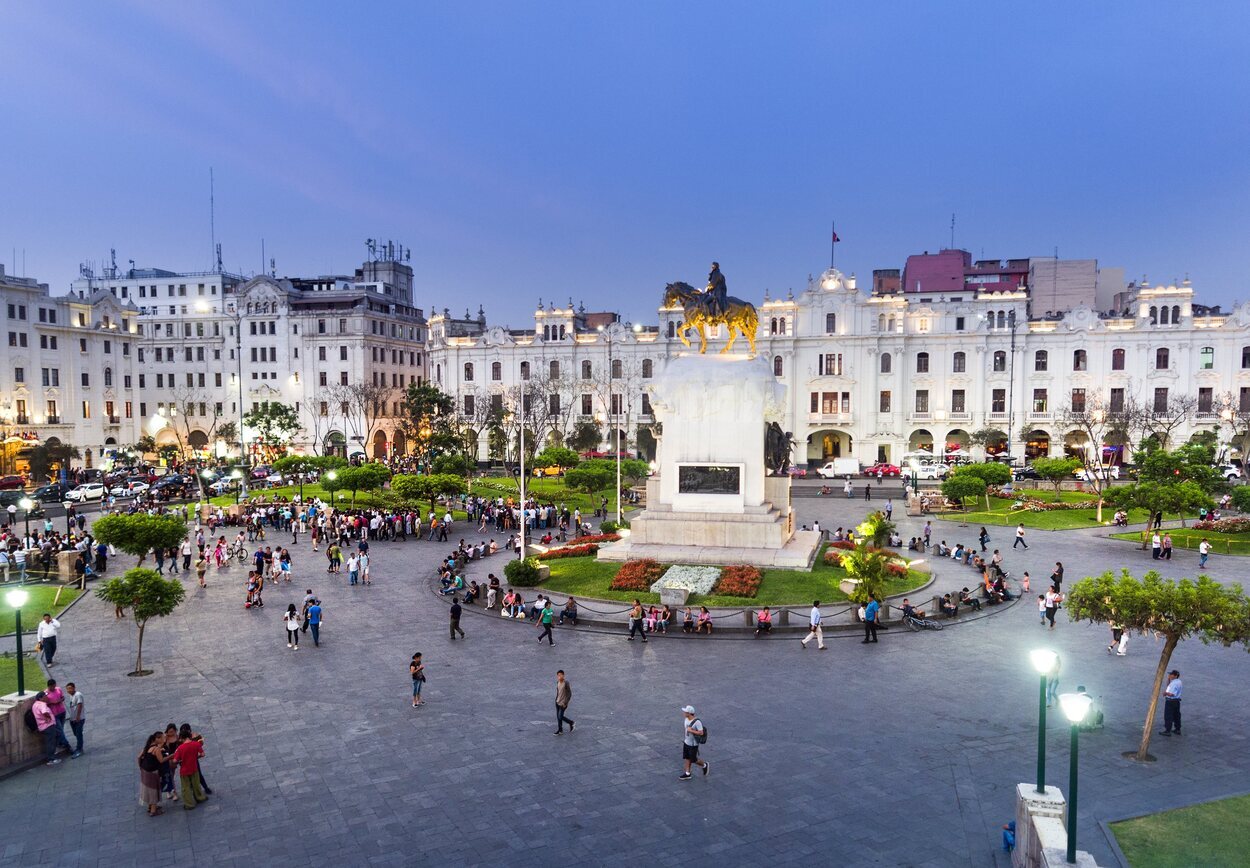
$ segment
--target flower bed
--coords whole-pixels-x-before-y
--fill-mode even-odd
[[[716,567],[673,565],[648,589],[653,593],[658,593],[663,589],[687,589],[691,594],[708,595],[720,576],[721,570]]]
[[[594,555],[598,552],[599,546],[593,543],[586,545],[576,545],[553,549],[538,555],[540,561],[552,560],[571,557],[576,557]]]
[[[1024,495],[1019,491],[1008,492],[1001,488],[991,487],[986,491],[990,497],[1012,500],[1021,505],[1012,507],[1017,511],[1028,511],[1037,512],[1092,509],[1096,507],[1097,501],[1093,499],[1087,501],[1069,502],[1057,502],[1045,501]]]
[[[755,597],[759,589],[762,578],[760,570],[755,567],[747,565],[724,566],[717,582],[714,587],[714,592],[718,595],[744,597]]]
[[[848,540],[840,540],[830,543],[830,548],[835,548],[840,549],[851,550],[855,548],[855,542]]]
[[[653,559],[640,559],[625,562],[621,567],[610,585],[611,590],[647,592],[662,574],[662,566]]]
[[[1194,523],[1192,527],[1196,530],[1211,531],[1221,533],[1237,533],[1250,532],[1250,518],[1224,518],[1217,521],[1205,520]]]
[[[593,543],[610,542],[620,541],[621,537],[618,533],[603,533],[605,534],[590,535],[579,537],[571,541],[571,545],[581,545]]]
[[[826,565],[833,566],[841,566],[841,554],[830,547],[825,552],[823,556],[823,560]]]

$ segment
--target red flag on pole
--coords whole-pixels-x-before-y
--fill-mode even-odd
[[[832,243],[836,243],[840,242],[840,238],[834,230],[832,236]]]

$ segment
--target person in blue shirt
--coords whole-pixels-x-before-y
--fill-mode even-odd
[[[314,599],[307,608],[306,613],[306,624],[310,628],[314,641],[314,645],[319,647],[319,630],[322,620],[322,609],[319,599]]]
[[[877,631],[880,608],[880,603],[874,595],[865,608],[864,616],[865,638],[862,643],[877,642]]]

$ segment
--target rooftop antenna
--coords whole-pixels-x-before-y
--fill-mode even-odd
[[[269,264],[270,276],[276,278],[276,260],[272,256],[269,260]]]
[[[950,243],[951,249],[955,249],[955,232],[956,216],[954,212],[952,212],[951,219],[950,234],[951,232],[951,239]]]
[[[217,273],[221,273],[223,269],[222,254],[222,247],[221,243],[215,243],[215,270]]]
[[[266,257],[265,252],[265,241],[263,236],[261,240],[262,254],[262,267],[260,273],[263,275],[265,272],[265,261]]]
[[[212,251],[215,257],[216,269],[218,273],[221,271],[221,265],[220,246],[216,243],[215,236],[215,196],[214,173],[213,167],[210,166],[210,232]]]

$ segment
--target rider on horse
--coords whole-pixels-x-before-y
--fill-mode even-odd
[[[720,270],[719,262],[712,262],[707,284],[703,294],[707,304],[713,315],[724,316],[726,312],[727,287],[725,279]]]

